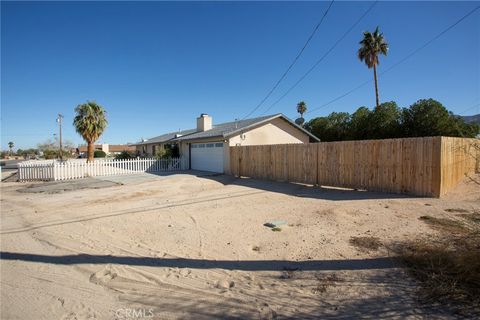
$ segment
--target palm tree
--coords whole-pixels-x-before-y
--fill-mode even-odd
[[[12,155],[12,150],[14,146],[14,142],[8,142],[8,144],[10,156]]]
[[[76,130],[88,144],[88,162],[92,162],[94,158],[94,143],[101,135],[105,129],[108,123],[106,117],[106,110],[95,102],[88,101],[85,104],[79,105],[75,108],[76,115],[74,119],[73,124]]]
[[[358,57],[360,61],[364,61],[368,68],[373,68],[374,72],[375,89],[376,99],[376,106],[378,109],[379,103],[379,97],[378,90],[377,75],[376,68],[379,63],[379,55],[382,54],[386,56],[388,51],[388,45],[385,40],[383,34],[379,32],[379,28],[378,25],[373,33],[366,31],[363,34],[364,37],[360,43],[361,46],[358,51]]]
[[[307,110],[306,103],[303,101],[299,101],[301,102],[297,103],[297,111],[300,115],[300,118],[297,118],[294,122],[300,126],[302,126],[303,125],[305,121],[303,117],[303,115]]]
[[[307,111],[307,107],[305,102],[304,101],[300,101],[297,105],[297,111],[303,119],[303,114]]]

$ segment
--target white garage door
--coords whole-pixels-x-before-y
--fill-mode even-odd
[[[191,168],[194,170],[199,170],[222,173],[224,172],[224,159],[223,142],[211,142],[207,143],[196,143],[191,145]]]

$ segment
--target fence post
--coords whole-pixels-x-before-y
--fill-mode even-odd
[[[315,144],[316,148],[316,177],[315,182],[316,180],[316,186],[319,186],[319,144],[317,143]]]

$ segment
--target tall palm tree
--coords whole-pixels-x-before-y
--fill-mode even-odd
[[[8,142],[8,144],[10,156],[12,155],[12,150],[14,146],[14,142]]]
[[[364,37],[360,43],[361,46],[358,51],[358,57],[360,61],[364,61],[368,68],[373,68],[374,72],[375,89],[376,101],[376,106],[378,109],[379,103],[379,98],[377,78],[377,74],[376,69],[379,64],[379,55],[382,54],[386,56],[388,52],[388,46],[383,35],[379,30],[378,25],[373,33],[366,31],[363,34]]]
[[[303,117],[303,115],[307,110],[306,103],[303,101],[299,101],[301,102],[297,103],[297,111],[300,115],[300,117],[295,120],[295,123],[300,126],[302,126],[303,125],[305,121]]]
[[[305,102],[304,101],[300,101],[297,105],[297,111],[303,119],[303,114],[307,111],[307,107]]]
[[[94,143],[101,135],[105,129],[108,123],[106,117],[106,110],[95,102],[87,101],[87,103],[79,105],[75,108],[76,115],[74,119],[73,124],[76,130],[88,144],[88,162],[92,162],[94,158]]]

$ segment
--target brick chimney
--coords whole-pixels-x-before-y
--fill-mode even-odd
[[[207,114],[202,113],[197,119],[197,131],[206,131],[212,129],[212,118]]]

